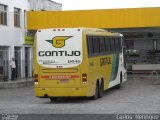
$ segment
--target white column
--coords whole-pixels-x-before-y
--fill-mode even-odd
[[[29,62],[28,66],[28,70],[29,76],[27,77],[31,77],[32,75],[32,70],[31,57],[31,47],[29,47],[29,57],[28,61],[29,59],[28,64]]]
[[[8,71],[9,78],[9,82],[11,79],[11,70],[10,63],[12,59],[12,58],[16,57],[14,55],[14,46],[10,46],[9,51],[9,69],[8,67],[9,71],[8,69],[9,73]]]
[[[21,77],[24,78],[25,78],[25,46],[22,46],[21,57],[21,63],[22,61],[21,65],[22,63],[21,68]]]
[[[33,75],[33,47],[31,47],[30,50],[31,51],[30,54],[30,60],[31,68],[30,66],[31,76],[30,77],[34,76]]]

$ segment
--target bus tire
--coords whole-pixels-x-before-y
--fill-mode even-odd
[[[95,92],[95,96],[94,94],[91,98],[91,100],[95,100],[98,99],[99,95],[99,85],[97,81]]]
[[[99,89],[99,93],[98,98],[99,98],[103,97],[104,93],[104,83],[102,79]]]
[[[122,85],[122,72],[120,75],[120,83],[117,85],[116,86],[117,89],[120,89]]]

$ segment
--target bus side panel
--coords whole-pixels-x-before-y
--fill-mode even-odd
[[[104,82],[104,90],[107,90],[108,89],[109,83],[111,77],[112,67],[112,62],[111,64],[112,59],[112,55],[105,55],[107,56],[103,56],[100,58],[101,64],[100,62],[101,66],[100,64],[101,67],[102,75]]]
[[[91,94],[94,95],[95,89],[96,84],[97,80],[99,81],[103,80],[104,82],[104,90],[108,90],[107,89],[119,84],[120,82],[120,75],[122,71],[122,77],[124,77],[121,79],[126,80],[126,73],[123,72],[124,71],[122,67],[123,66],[122,53],[121,54],[117,53],[118,54],[106,55],[107,56],[93,57],[89,58],[89,69],[88,67],[89,75],[89,79],[91,82],[89,86],[90,86]]]
[[[112,61],[112,56],[110,55],[107,56],[95,57],[93,57],[89,58],[89,80],[91,81],[91,85],[90,87],[92,88],[89,88],[93,91],[91,92],[93,96],[95,92],[96,83],[97,81],[101,82],[102,79],[104,83],[104,90],[108,89],[110,79],[112,70],[112,66],[110,62],[111,59]]]
[[[111,74],[110,81],[114,81],[119,74],[118,75],[119,71],[118,73],[119,67],[119,54],[116,54],[112,55],[112,70]]]
[[[122,71],[123,62],[122,61],[122,53],[116,53],[118,54],[114,54],[112,57],[112,70],[110,79],[109,88],[110,88],[119,84],[120,82],[120,75]]]
[[[98,65],[99,66],[98,58],[94,58],[96,57],[92,58],[89,58],[89,62],[88,60],[89,64],[88,71],[89,87],[89,92],[92,97],[95,93],[96,82],[99,77],[100,72],[99,69]]]

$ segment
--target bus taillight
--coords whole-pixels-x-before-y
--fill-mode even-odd
[[[38,74],[34,74],[34,81],[35,83],[38,82]]]
[[[82,75],[82,83],[85,83],[83,84],[87,83],[87,75],[88,74],[84,73]]]

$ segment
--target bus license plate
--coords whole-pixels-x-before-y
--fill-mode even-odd
[[[63,79],[59,81],[62,83],[68,83],[70,81],[67,79]]]

